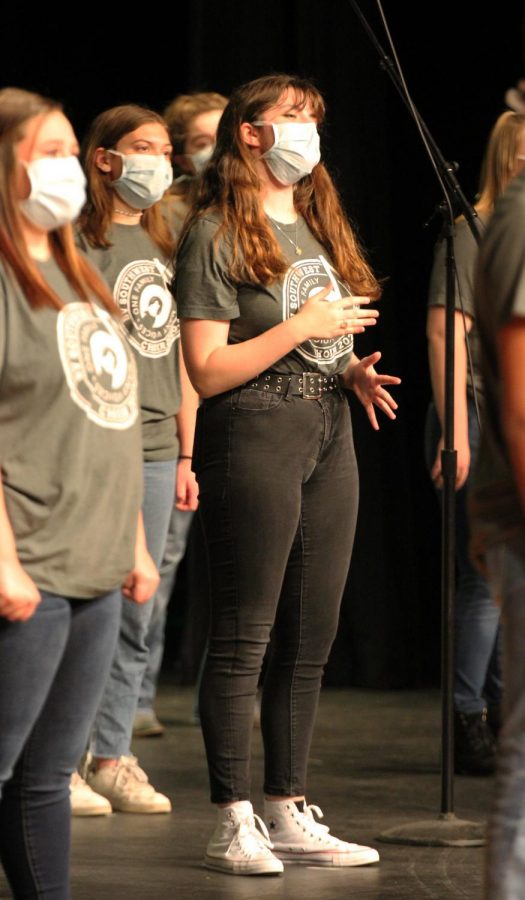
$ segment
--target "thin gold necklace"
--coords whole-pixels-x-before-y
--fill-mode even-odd
[[[290,238],[290,237],[272,217],[268,216],[268,217],[272,223],[294,247],[296,255],[302,255],[303,250],[298,244],[298,217],[296,218],[295,223],[295,241]]]

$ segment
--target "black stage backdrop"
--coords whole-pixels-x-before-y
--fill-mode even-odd
[[[415,128],[387,76],[381,71],[375,52],[346,0],[267,0],[260,2],[188,0],[179,6],[125,7],[81,7],[76,24],[47,5],[45,13],[22,14],[14,5],[3,13],[2,84],[34,89],[62,100],[80,136],[94,115],[117,102],[139,102],[160,110],[175,94],[191,90],[217,90],[227,95],[235,85],[268,72],[287,71],[311,77],[326,96],[328,111],[323,143],[325,158],[378,274],[386,280],[380,322],[372,333],[357,339],[359,355],[382,349],[381,370],[401,375],[404,384],[395,392],[401,406],[396,424],[383,419],[379,435],[372,431],[361,408],[352,404],[355,437],[361,476],[361,508],[353,560],[342,607],[341,625],[326,674],[326,683],[378,687],[404,687],[436,682],[439,672],[439,513],[423,460],[424,417],[430,394],[425,339],[426,290],[438,223],[424,227],[441,197]],[[521,50],[523,4],[508,0],[482,10],[478,3],[450,1],[413,4],[384,0],[384,8],[413,97],[446,158],[460,162],[459,178],[468,197],[474,198],[482,150],[492,123],[504,107],[504,93],[525,71]],[[361,6],[387,46],[374,0],[362,0]],[[333,522],[333,540],[338,541],[338,522]]]

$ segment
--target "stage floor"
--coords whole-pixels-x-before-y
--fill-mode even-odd
[[[325,690],[322,694],[310,765],[309,801],[320,806],[334,835],[378,847],[382,862],[374,866],[333,870],[289,865],[282,877],[234,877],[208,871],[201,864],[204,848],[214,821],[214,811],[207,801],[208,788],[200,729],[191,723],[192,689],[163,684],[157,712],[168,728],[164,737],[137,739],[133,749],[156,788],[171,796],[173,807],[172,815],[146,816],[125,814],[73,820],[72,900],[257,900],[340,900],[382,900],[388,898],[423,900],[451,898],[476,899],[481,896],[483,848],[432,848],[393,845],[377,841],[378,834],[392,826],[438,817],[440,798],[440,699],[435,691],[405,691]],[[494,778],[455,778],[455,810],[458,818],[484,822],[490,805]],[[259,728],[253,727],[253,798],[255,810],[261,812],[261,740]],[[0,875],[0,900],[10,896]]]

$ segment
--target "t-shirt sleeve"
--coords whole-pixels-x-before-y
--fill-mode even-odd
[[[175,286],[175,296],[179,318],[193,318],[213,320],[232,320],[240,315],[237,297],[238,288],[229,275],[229,250],[226,238],[222,236],[217,239],[218,224],[211,219],[200,219],[194,223],[179,252],[176,263]]]
[[[464,309],[466,314],[474,319],[474,283],[477,255],[478,251],[477,244],[466,222],[462,221],[456,224],[456,232],[454,242],[454,251],[457,277],[455,291],[455,308],[460,311]],[[446,240],[439,240],[435,249],[433,266],[430,280],[428,306],[446,306]]]
[[[492,296],[499,296],[495,328],[502,328],[512,316],[525,317],[525,181],[521,176],[500,199],[497,204],[490,224],[483,255],[483,263],[479,273],[480,280],[485,280]]]

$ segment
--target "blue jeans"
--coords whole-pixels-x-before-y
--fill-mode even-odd
[[[358,503],[358,479],[348,402],[339,389],[317,401],[241,388],[204,402],[199,409],[193,463],[200,488],[200,508],[209,559],[211,594],[211,627],[208,653],[201,686],[199,704],[210,777],[212,802],[221,803],[250,798],[250,741],[253,729],[253,710],[261,666],[271,635],[271,646],[263,687],[261,724],[265,753],[265,792],[271,795],[288,796],[304,794],[308,758],[323,670],[337,629],[340,605],[352,551]]]
[[[454,701],[455,709],[466,714],[479,713],[488,705],[500,704],[502,688],[499,631],[499,611],[492,599],[488,584],[472,563],[469,556],[469,546],[470,534],[467,513],[467,497],[479,449],[480,433],[473,400],[468,397],[468,419],[471,460],[469,475],[465,484],[456,494],[456,542],[455,546],[457,575],[456,582],[455,615],[455,668]],[[432,404],[427,415],[426,430],[426,453],[429,470],[433,464],[441,432],[441,428],[435,408]]]
[[[130,754],[133,722],[138,702],[141,685],[148,660],[147,634],[154,608],[154,597],[144,604],[138,605],[122,597],[120,634],[106,687],[95,721],[90,748],[95,756],[110,759]],[[144,490],[143,517],[148,549],[156,565],[160,566],[163,557],[174,498],[176,459],[167,461],[144,462]]]
[[[161,580],[153,601],[153,606],[146,641],[149,652],[147,664],[142,681],[137,707],[142,710],[153,710],[156,695],[158,678],[161,667],[164,649],[164,636],[168,606],[176,578],[178,566],[184,555],[189,531],[193,516],[193,512],[180,510],[173,506],[163,558],[159,570]]]
[[[22,624],[0,619],[0,831],[0,857],[16,900],[68,900],[69,892],[70,807],[69,779],[87,742],[89,729],[105,684],[117,638],[120,612],[120,590],[95,600],[75,601],[45,593],[33,616]]]
[[[486,555],[491,587],[495,597],[502,605],[504,693],[503,698],[503,723],[499,738],[495,798],[489,828],[486,880],[486,900],[522,900],[525,895],[525,531],[520,538],[489,548]]]

